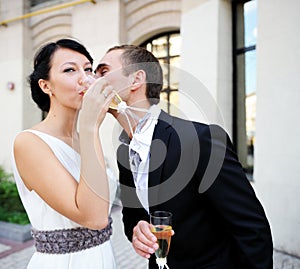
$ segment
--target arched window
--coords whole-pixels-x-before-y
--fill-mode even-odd
[[[172,108],[171,104],[177,106],[178,102],[178,86],[179,82],[178,73],[175,69],[179,68],[180,63],[181,41],[181,37],[179,32],[172,32],[158,35],[148,40],[141,44],[141,46],[152,52],[159,60],[162,65],[164,77],[163,85],[163,89],[161,93],[161,105],[168,113],[173,114]]]

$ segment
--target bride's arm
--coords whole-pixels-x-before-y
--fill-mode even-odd
[[[20,133],[15,139],[14,148],[14,152],[17,168],[22,179],[29,190],[33,190],[52,208],[66,217],[83,226],[93,229],[102,229],[107,225],[108,221],[109,195],[109,191],[105,166],[101,144],[98,132],[100,125],[104,118],[113,94],[104,100],[104,96],[94,89],[85,98],[79,118],[79,131],[81,163],[81,174],[79,184],[65,168],[57,158],[47,144],[34,134],[27,132]],[[111,92],[110,88],[107,92]]]

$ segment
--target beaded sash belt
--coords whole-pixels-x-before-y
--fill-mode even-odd
[[[75,228],[69,229],[62,229],[50,231],[40,231],[32,229],[31,233],[34,240],[36,249],[38,252],[50,254],[63,254],[76,252],[100,245],[109,240],[112,233],[112,220],[109,216],[109,222],[107,226],[103,229],[99,230],[94,230],[82,227]]]

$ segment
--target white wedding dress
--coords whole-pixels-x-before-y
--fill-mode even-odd
[[[114,269],[116,268],[111,241],[109,240],[103,244],[77,252],[65,254],[46,254],[39,252],[34,253],[28,265],[27,269]],[[63,216],[53,209],[39,197],[39,195],[33,191],[29,191],[24,184],[17,170],[14,158],[13,159],[13,171],[19,194],[27,213],[33,228],[40,231],[45,230],[67,229],[79,227],[80,225]],[[41,138],[52,150],[62,164],[78,182],[80,175],[80,155],[71,147],[61,140],[45,133],[33,130],[26,130],[35,134]],[[40,160],[44,162],[48,160]]]

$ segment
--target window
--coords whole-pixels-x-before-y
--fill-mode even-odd
[[[155,57],[157,57],[161,64],[163,69],[163,79],[164,77],[163,85],[163,89],[161,93],[161,104],[166,111],[171,114],[176,114],[172,109],[171,104],[178,105],[178,88],[179,80],[177,71],[179,67],[180,63],[181,39],[179,32],[174,32],[160,35],[150,39],[140,45],[153,53]]]
[[[253,170],[253,158],[255,143],[255,129],[256,107],[256,45],[257,23],[257,1],[253,0],[249,1],[235,0],[232,5],[233,23],[233,102],[234,106],[233,113],[233,141],[236,146],[239,158],[250,179],[252,178]]]
[[[48,4],[48,2],[50,3],[52,2],[57,4],[58,3],[63,2],[65,1],[51,0],[45,0],[47,1],[43,0],[29,0],[30,4],[30,7],[32,7],[36,6],[40,4],[43,4],[47,2]]]

